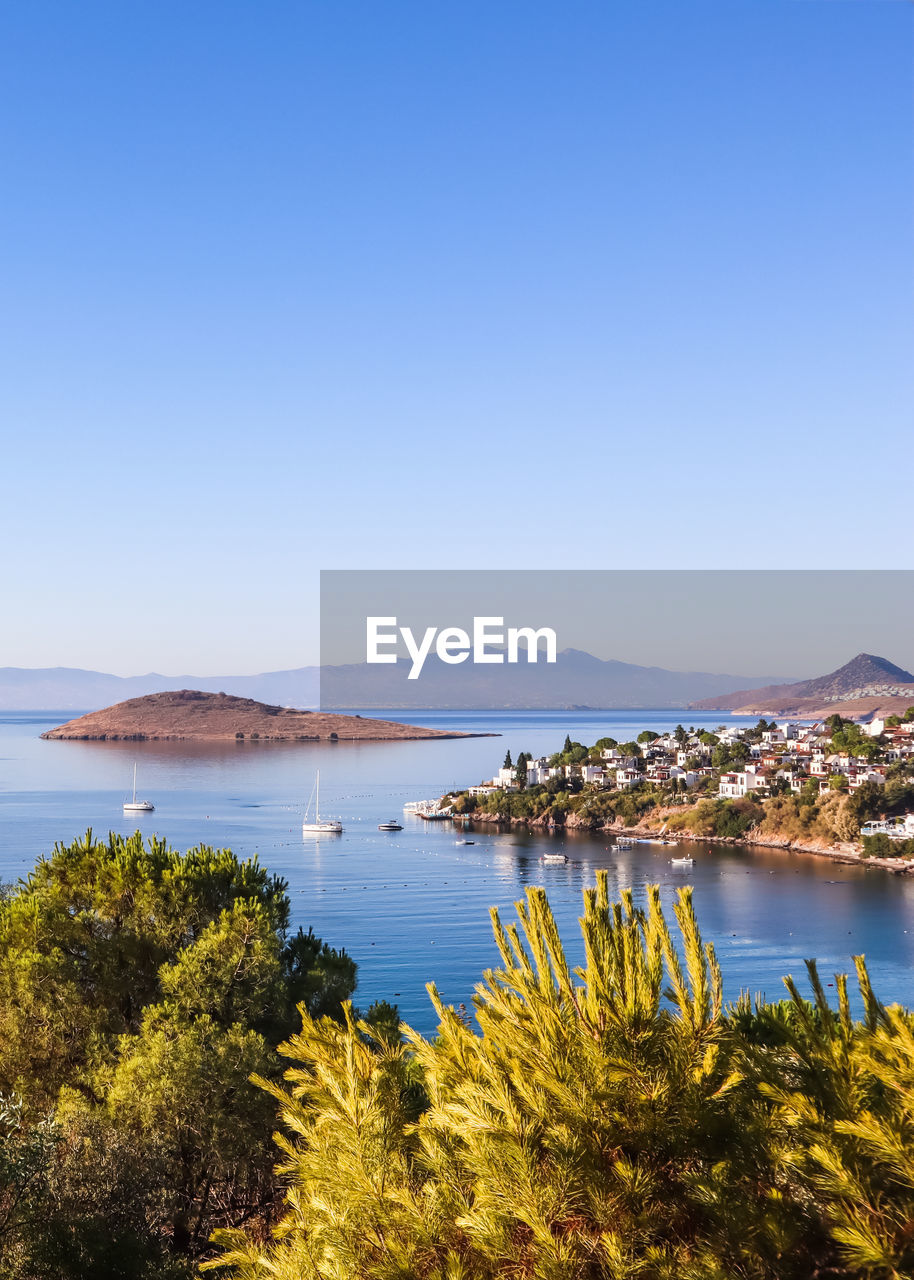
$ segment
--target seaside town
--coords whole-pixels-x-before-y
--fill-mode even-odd
[[[663,818],[663,830],[673,833],[744,838],[749,831],[772,835],[785,834],[859,846],[874,856],[914,855],[914,706],[903,715],[860,722],[835,715],[812,723],[760,719],[755,726],[721,726],[714,730],[679,727],[662,735],[646,729],[629,743],[603,737],[590,748],[566,738],[562,750],[549,757],[509,756],[491,779],[448,798],[452,811],[484,819],[531,820],[547,825],[627,827],[642,824],[652,812]]]

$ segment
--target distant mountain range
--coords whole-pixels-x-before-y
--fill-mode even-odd
[[[881,657],[862,652],[843,666],[824,676],[797,682],[745,689],[703,699],[692,704],[692,709],[741,711],[751,714],[797,715],[803,718],[815,717],[835,711],[843,715],[871,714],[878,710],[891,714],[914,704],[914,675]]]
[[[207,677],[190,675],[170,677],[155,673],[126,677],[74,668],[0,668],[0,710],[96,710],[133,698],[161,692],[189,689],[215,693],[222,692],[270,704],[314,709],[319,703],[319,669],[314,666],[250,676]]]
[[[675,671],[601,659],[580,650],[566,649],[559,654],[555,664],[453,666],[430,656],[418,681],[407,680],[410,665],[406,660],[390,665],[353,664],[320,669],[313,666],[249,676],[165,676],[155,673],[130,678],[72,668],[0,668],[0,710],[92,710],[148,694],[184,689],[225,693],[282,706],[306,708],[477,709],[577,707],[609,708],[686,707],[695,700],[778,683],[778,678]]]
[[[71,668],[0,668],[0,710],[97,710],[137,696],[186,689],[228,694],[284,707],[347,709],[464,709],[627,708],[667,707],[815,717],[835,709],[845,715],[897,712],[914,703],[914,674],[876,655],[860,654],[831,674],[805,680],[677,671],[600,659],[578,649],[560,651],[556,664],[447,665],[433,655],[427,659],[420,680],[408,681],[409,661],[386,665],[349,664],[321,669],[315,666],[243,676],[165,676],[157,673],[128,677]]]
[[[611,708],[684,707],[698,697],[727,692],[740,686],[770,684],[763,676],[748,681],[737,676],[699,672],[681,672],[602,659],[580,650],[570,648],[560,651],[555,664],[521,662],[516,665],[451,666],[432,655],[426,661],[420,680],[407,680],[410,663],[406,659],[390,665],[357,664],[323,668],[321,685],[322,701],[326,706],[390,708],[508,709],[570,707]]]

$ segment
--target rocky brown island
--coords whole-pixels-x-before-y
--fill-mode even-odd
[[[438,730],[359,716],[275,706],[236,696],[190,690],[157,693],[128,700],[75,719],[42,734],[44,739],[86,741],[133,741],[175,739],[191,739],[201,741],[384,741],[493,736]]]

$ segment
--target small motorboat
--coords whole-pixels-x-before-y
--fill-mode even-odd
[[[689,867],[694,865],[694,858],[688,856],[684,857],[671,859],[671,866]]]
[[[475,844],[475,840],[462,839],[458,839],[455,843],[458,845],[471,845]]]
[[[378,831],[403,831],[403,826],[394,820],[389,820],[378,825]]]
[[[568,860],[566,855],[559,853],[544,853],[541,860],[545,863],[567,863]]]

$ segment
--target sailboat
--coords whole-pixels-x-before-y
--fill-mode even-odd
[[[123,808],[124,812],[150,812],[154,811],[154,807],[153,803],[147,800],[137,800],[137,763],[135,762],[134,767],[133,788],[132,799],[124,803]]]
[[[315,785],[305,813],[302,828],[303,834],[342,833],[343,829],[341,822],[336,819],[321,819],[319,811],[319,782],[320,774],[318,769],[316,776]],[[315,804],[315,815],[313,821],[309,821],[312,800]]]

